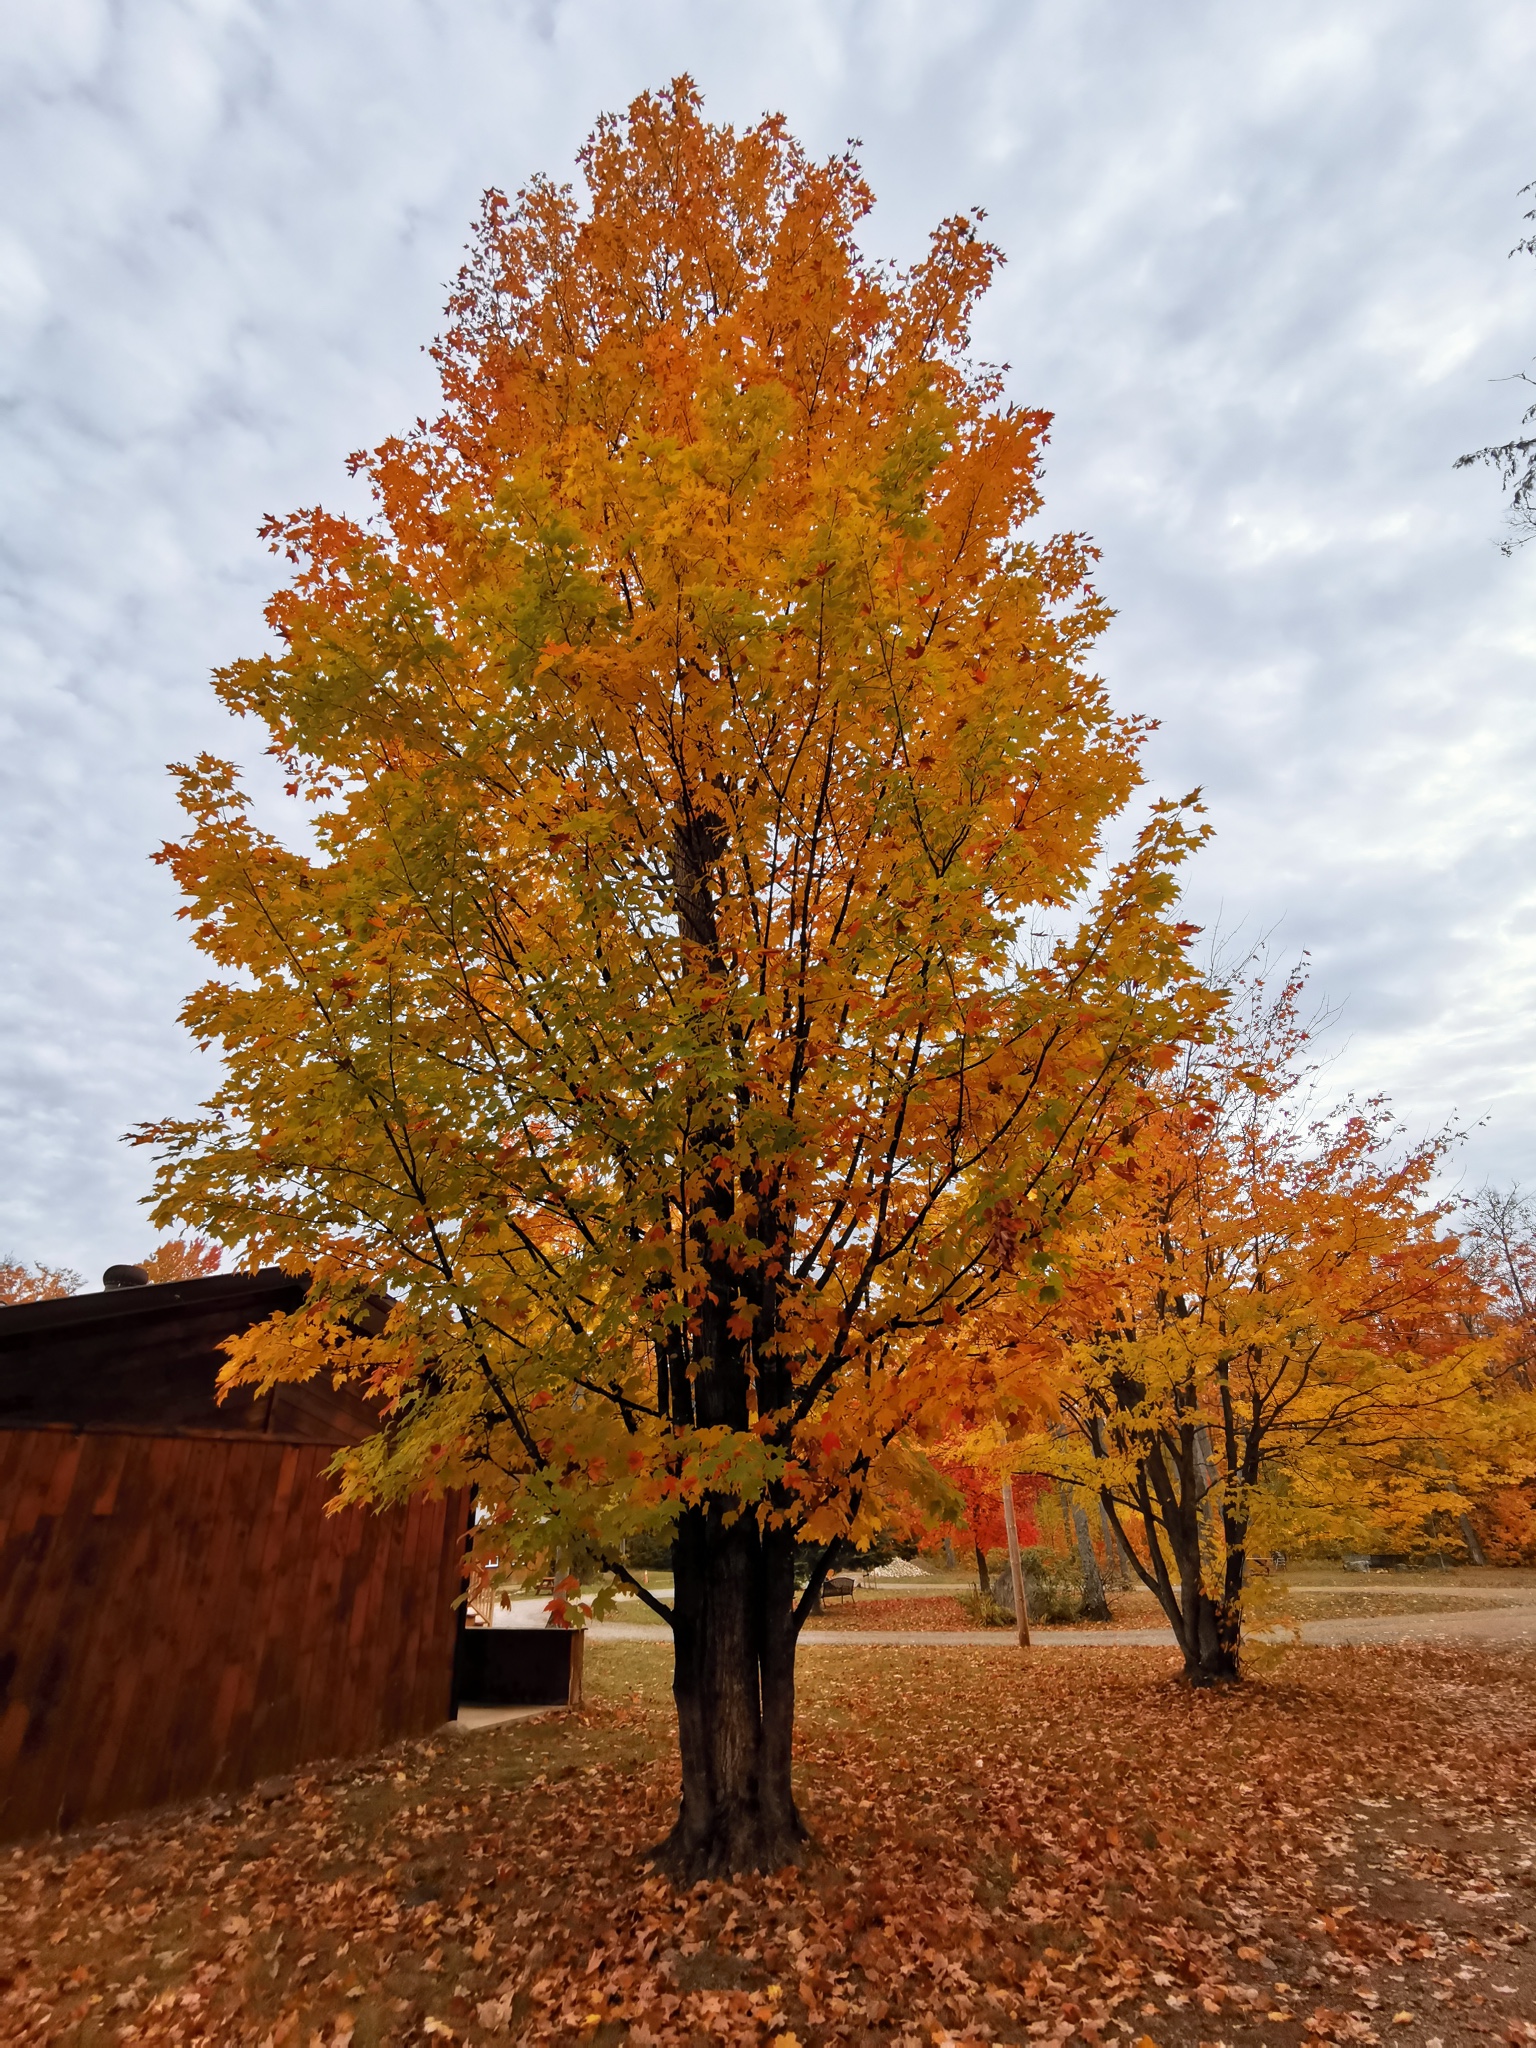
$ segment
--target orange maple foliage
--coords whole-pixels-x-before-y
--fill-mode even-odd
[[[162,1284],[205,1277],[218,1271],[222,1258],[221,1248],[196,1235],[163,1241],[140,1263],[151,1284]]]
[[[28,1264],[8,1259],[0,1261],[0,1305],[19,1305],[29,1302],[61,1298],[78,1293],[83,1285],[82,1275],[72,1269],[47,1267],[39,1263]]]
[[[1208,1009],[1173,914],[1173,870],[1200,832],[1180,807],[1157,805],[1126,858],[1096,878],[1104,831],[1137,786],[1141,724],[1114,715],[1085,658],[1106,617],[1080,538],[1031,536],[1046,416],[1003,404],[998,373],[967,360],[970,311],[999,259],[970,218],[945,220],[909,270],[867,263],[854,238],[872,199],[851,157],[813,164],[775,118],[743,133],[708,125],[687,80],[600,125],[580,158],[588,195],[539,179],[513,201],[492,193],[438,349],[445,408],[436,422],[356,460],[377,498],[369,525],[309,510],[270,527],[295,573],[268,613],[283,649],[220,674],[224,703],[266,724],[320,850],[312,859],[258,826],[233,766],[207,757],[180,774],[191,834],[165,852],[217,977],[186,1006],[192,1032],[222,1049],[227,1078],[204,1117],[147,1128],[162,1150],[157,1213],[317,1276],[307,1308],[238,1342],[232,1370],[252,1382],[350,1368],[394,1404],[388,1430],[349,1459],[348,1492],[375,1500],[469,1476],[479,1485],[487,1552],[565,1580],[599,1564],[622,1580],[625,1539],[675,1533],[675,1640],[685,1793],[670,1859],[687,1874],[798,1856],[803,1838],[788,1779],[795,1637],[838,1541],[865,1542],[934,1480],[906,1435],[942,1429],[958,1397],[952,1336],[966,1317],[1018,1290],[1048,1293],[1064,1214],[1122,1140],[1143,1080]],[[388,1290],[398,1305],[378,1338],[348,1336],[359,1300]],[[824,1562],[796,1602],[795,1542],[822,1544]]]

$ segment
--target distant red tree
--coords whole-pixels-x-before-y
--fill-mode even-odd
[[[984,1588],[988,1585],[986,1554],[1002,1549],[1006,1542],[1000,1477],[990,1472],[961,1462],[935,1459],[936,1467],[961,1495],[965,1503],[965,1521],[955,1527],[955,1532],[974,1549],[978,1563],[978,1574]],[[1020,1545],[1031,1546],[1039,1540],[1033,1512],[1034,1502],[1047,1482],[1031,1474],[1014,1479],[1015,1516]]]

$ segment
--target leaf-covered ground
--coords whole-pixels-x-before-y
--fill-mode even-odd
[[[897,1596],[859,1595],[851,1599],[829,1601],[821,1613],[812,1615],[805,1624],[810,1629],[893,1631],[931,1633],[974,1629],[978,1625],[970,1612],[952,1595]]]
[[[1536,1589],[1527,1573],[1489,1570],[1476,1574],[1425,1573],[1334,1584],[1310,1584],[1284,1580],[1261,1586],[1255,1613],[1256,1627],[1294,1626],[1302,1622],[1470,1613],[1536,1606]],[[807,1624],[810,1628],[923,1633],[973,1629],[978,1625],[959,1594],[974,1591],[974,1580],[963,1586],[905,1585],[863,1589],[851,1599],[834,1600]],[[1101,1628],[1166,1628],[1166,1620],[1156,1598],[1142,1587],[1109,1587],[1110,1622],[1081,1621],[1042,1624],[1088,1633]],[[625,1603],[623,1619],[634,1620],[646,1614],[637,1600]]]
[[[520,2042],[981,2043],[1283,2044],[1536,2042],[1536,1963],[1526,1937],[1536,1902],[1536,1665],[1524,1657],[1399,1650],[1298,1650],[1239,1692],[1189,1694],[1164,1652],[824,1649],[802,1659],[801,1786],[823,1852],[804,1872],[674,1893],[641,1860],[669,1820],[674,1797],[663,1644],[599,1643],[588,1657],[592,1704],[582,1716],[436,1738],[238,1801],[0,1854],[0,2036],[8,2041],[127,2042]]]

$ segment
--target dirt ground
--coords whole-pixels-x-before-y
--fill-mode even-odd
[[[1241,1689],[1192,1694],[1162,1650],[1084,1649],[1069,1658],[966,1648],[824,1650],[804,1661],[797,1767],[803,1805],[820,1848],[804,1870],[675,1893],[644,1864],[675,1803],[665,1643],[594,1642],[588,1651],[590,1706],[580,1715],[436,1737],[253,1795],[0,1853],[0,2039],[9,2042],[250,2042],[280,2048],[391,2042],[800,2043],[1152,2043],[1158,2048],[1396,2042],[1412,2048],[1536,2042],[1536,1659],[1467,1649],[1296,1649],[1272,1654]]]

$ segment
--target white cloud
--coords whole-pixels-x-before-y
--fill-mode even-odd
[[[1048,516],[1101,540],[1103,589],[1120,610],[1102,658],[1119,700],[1162,719],[1149,759],[1161,787],[1205,784],[1220,836],[1190,877],[1196,912],[1313,949],[1320,983],[1345,1012],[1339,1079],[1394,1092],[1411,1123],[1479,1117],[1468,1172],[1536,1171],[1536,1096],[1529,1028],[1536,962],[1532,861],[1536,551],[1505,561],[1492,479],[1451,470],[1455,455],[1511,430],[1521,393],[1502,379],[1536,351],[1536,264],[1504,259],[1519,230],[1536,20],[1517,0],[1449,10],[1430,0],[1280,0],[1260,10],[1203,1],[919,5],[917,0],[543,0],[134,0],[15,0],[0,16],[0,767],[7,876],[0,1061],[0,1247],[97,1268],[150,1242],[136,1207],[147,1164],[115,1141],[133,1119],[193,1102],[206,1075],[172,1020],[197,969],[150,849],[176,826],[162,764],[207,743],[239,748],[203,682],[210,666],[261,643],[260,606],[276,570],[255,536],[262,512],[355,498],[342,459],[430,406],[428,341],[482,188],[568,167],[595,114],[688,68],[719,119],[780,107],[818,152],[859,135],[877,194],[871,248],[910,256],[935,218],[980,203],[1010,259],[977,332],[1021,399],[1055,409]]]

